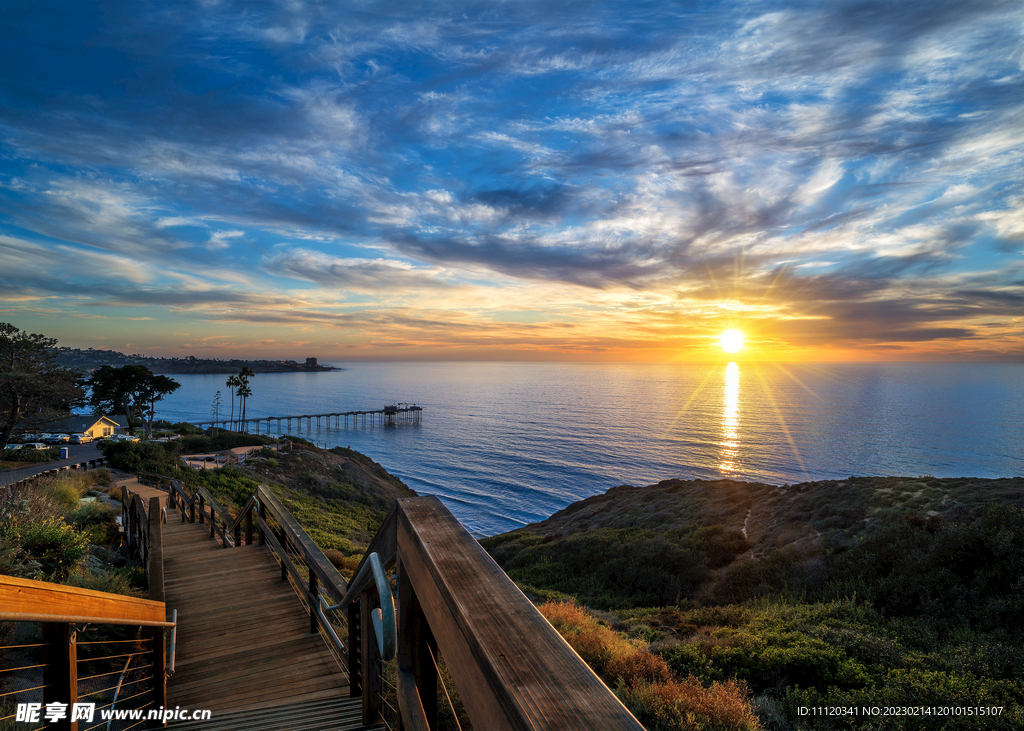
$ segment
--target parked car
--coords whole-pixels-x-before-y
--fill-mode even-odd
[[[23,448],[23,444],[8,444],[3,451],[14,451],[19,450]]]
[[[61,444],[66,443],[70,440],[70,436],[68,434],[64,434],[53,434],[49,435],[43,439],[43,442],[47,444]]]
[[[33,442],[22,445],[22,449],[29,450],[44,450],[49,448],[46,444],[39,442]]]
[[[93,441],[93,437],[85,434],[80,433],[71,435],[69,443],[74,444],[84,444],[89,443]]]

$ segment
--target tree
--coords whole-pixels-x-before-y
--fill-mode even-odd
[[[110,413],[121,413],[125,415],[130,430],[134,430],[136,421],[148,415],[147,434],[151,433],[155,403],[179,388],[181,384],[166,376],[155,376],[146,366],[130,365],[117,368],[105,365],[93,373],[88,382],[90,389],[89,404],[92,408]]]
[[[226,384],[231,390],[231,412],[230,420],[233,425],[234,419],[234,408],[235,388],[241,385],[238,376],[233,375],[228,377]]]
[[[214,422],[219,421],[219,413],[221,408],[222,402],[222,395],[219,389],[215,394],[212,405],[211,412]]]
[[[255,376],[254,371],[248,366],[243,366],[238,377],[240,384],[239,394],[241,398],[241,417],[244,422],[245,418],[245,406],[248,397],[252,395],[252,391],[249,387],[249,379]]]
[[[16,426],[20,423],[29,428],[69,414],[72,408],[80,404],[84,394],[80,372],[57,366],[54,351],[57,341],[39,334],[29,334],[8,323],[0,323],[0,449],[6,446]]]
[[[143,395],[149,401],[148,420],[146,427],[147,437],[152,437],[152,425],[154,418],[156,403],[175,391],[180,387],[180,383],[164,375],[151,375],[151,379],[147,387],[147,393]]]
[[[240,412],[240,418],[243,424],[245,423],[245,408],[244,410],[245,400],[253,394],[247,382],[242,382],[237,391],[241,403]]]

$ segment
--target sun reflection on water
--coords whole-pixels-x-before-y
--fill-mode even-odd
[[[738,366],[734,361],[726,365],[722,423],[722,440],[719,444],[721,449],[719,469],[723,472],[730,473],[737,469],[736,461],[739,453],[739,400],[740,372]]]

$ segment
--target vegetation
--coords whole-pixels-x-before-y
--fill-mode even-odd
[[[626,640],[601,623],[591,614],[573,603],[549,602],[540,607],[540,611],[573,648],[616,692],[626,705],[649,731],[753,731],[762,727],[752,708],[745,682],[736,680],[712,681],[705,685],[692,675],[676,676],[663,659],[649,651],[642,642]]]
[[[663,531],[635,528],[604,528],[563,536],[541,536],[529,531],[519,531],[481,541],[512,578],[533,589],[540,588],[573,595],[589,604],[610,608],[676,603],[689,596],[706,580],[708,573],[729,563],[747,547],[740,534],[727,532],[720,526],[688,526]]]
[[[670,481],[646,488],[621,487],[575,504],[548,520],[481,542],[527,592],[578,598],[591,606],[615,609],[604,634],[616,629],[666,664],[671,680],[630,681],[633,676],[616,671],[622,697],[650,728],[672,728],[673,711],[657,710],[667,696],[739,682],[749,689],[760,724],[767,729],[943,729],[1020,728],[1024,723],[1024,608],[1019,600],[1024,583],[1024,480],[940,480],[933,478],[855,478],[779,487],[723,481]],[[862,716],[801,717],[800,707],[955,706],[1003,706],[1002,717],[937,716],[881,719]],[[576,649],[606,678],[615,659]],[[640,665],[660,678],[660,666],[647,658]],[[587,642],[601,646],[600,633],[591,629]]]
[[[57,366],[53,350],[57,341],[38,334],[29,334],[8,323],[0,323],[0,451],[7,445],[16,426],[31,428],[68,414],[84,395],[79,372]]]
[[[34,464],[50,462],[58,459],[59,450],[57,448],[39,449],[38,450],[26,449],[6,449],[0,452],[0,468],[7,468],[19,466],[21,464]]]
[[[144,587],[144,578],[128,570],[112,567],[94,556],[117,536],[115,518],[121,511],[97,498],[93,503],[81,501],[87,494],[100,495],[99,487],[109,482],[109,474],[105,469],[86,472],[69,472],[35,481],[33,485],[7,489],[0,494],[0,573],[27,578],[73,584],[90,588],[109,587],[100,590],[139,595],[139,589]]]

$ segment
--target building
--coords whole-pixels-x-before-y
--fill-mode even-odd
[[[94,414],[74,414],[70,416],[50,422],[39,428],[45,433],[64,433],[68,434],[81,433],[94,438],[119,434],[127,431],[127,421],[124,416],[117,416],[111,417]]]

